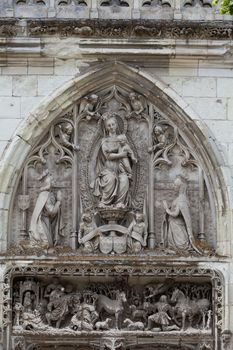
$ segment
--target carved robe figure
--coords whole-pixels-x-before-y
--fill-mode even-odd
[[[164,247],[171,250],[175,252],[182,252],[195,251],[200,254],[202,253],[199,250],[195,245],[195,240],[193,234],[192,228],[191,217],[189,206],[189,201],[187,195],[187,183],[185,179],[181,176],[177,176],[177,177],[174,183],[176,191],[178,192],[178,195],[172,203],[171,208],[169,208],[165,200],[164,203],[164,207],[166,212],[162,226],[162,243]]]
[[[24,308],[24,312],[32,312],[33,306],[33,296],[32,296],[30,291],[26,291],[25,295],[24,296],[23,306]]]
[[[96,172],[97,176],[95,182],[91,186],[94,190],[93,194],[100,199],[99,205],[102,207],[113,205],[123,209],[129,205],[129,175],[122,164],[122,160],[128,160],[128,151],[123,151],[119,150],[119,138],[117,117],[114,115],[109,115],[107,112],[103,117],[106,136],[101,141],[100,149],[98,154],[96,168]]]
[[[48,311],[45,315],[49,325],[51,325],[52,321],[56,321],[56,328],[59,328],[62,320],[65,318],[69,311],[69,296],[68,296],[62,291],[55,290],[53,291],[52,291],[49,298],[49,302],[47,306]]]
[[[136,213],[135,218],[129,227],[129,233],[128,244],[134,253],[137,253],[141,251],[142,247],[146,247],[147,243],[147,236],[148,236],[146,224],[144,218],[144,214],[140,213]]]
[[[61,239],[64,235],[63,231],[65,226],[64,226],[61,214],[61,194],[58,190],[57,199],[52,189],[52,178],[50,174],[46,170],[38,180],[45,178],[45,186],[41,187],[39,196],[38,196],[31,220],[29,232],[30,238],[33,244],[36,244],[48,247],[52,247],[58,245]]]
[[[91,214],[91,213],[87,212],[83,213],[78,234],[78,240],[79,244],[83,245],[84,252],[89,253],[93,252],[97,250],[99,245],[99,232]]]

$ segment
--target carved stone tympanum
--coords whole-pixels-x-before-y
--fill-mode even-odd
[[[18,236],[11,237],[13,241],[24,240],[29,242],[23,247],[32,245],[44,248],[65,247],[70,246],[80,254],[138,254],[149,249],[157,254],[200,255],[210,252],[214,244],[214,217],[211,202],[211,195],[206,184],[207,179],[198,162],[178,128],[160,114],[156,107],[143,96],[134,91],[127,91],[116,86],[83,96],[76,104],[75,107],[53,123],[48,132],[32,152],[25,167],[18,191],[19,206],[14,208],[13,232],[18,232]],[[19,223],[17,219],[20,214],[22,217]],[[24,206],[23,199],[27,199]]]

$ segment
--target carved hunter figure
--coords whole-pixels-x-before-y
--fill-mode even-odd
[[[162,226],[162,243],[165,249],[168,249],[169,251],[187,253],[191,251],[195,251],[196,253],[201,254],[200,250],[196,247],[195,243],[195,239],[193,235],[191,217],[188,198],[187,193],[187,181],[181,176],[177,176],[174,183],[175,190],[179,193],[172,203],[170,209],[166,201],[163,202],[165,210],[165,215],[164,220]]]
[[[55,195],[52,184],[53,178],[46,169],[38,179],[40,181],[44,178],[44,185],[40,189],[40,193],[37,199],[36,203],[31,219],[29,233],[32,244],[38,245],[46,247],[52,247],[58,245],[61,241],[64,236],[63,229],[64,231],[65,226],[63,223],[61,212],[61,206],[62,196],[60,191]]]
[[[171,305],[169,305],[166,295],[162,295],[157,303],[154,304],[153,309],[156,312],[148,317],[148,330],[151,330],[155,324],[156,325],[159,326],[162,331],[170,330],[180,330],[178,329],[180,328],[175,325],[171,325],[172,321],[173,313],[173,309]]]

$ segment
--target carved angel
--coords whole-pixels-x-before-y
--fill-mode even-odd
[[[129,98],[132,109],[132,113],[131,111],[128,117],[135,117],[138,119],[140,119],[142,117],[142,113],[144,112],[146,105],[145,100],[143,96],[135,93],[133,92],[132,91],[129,95]]]
[[[79,145],[76,145],[71,142],[71,138],[73,130],[73,126],[71,124],[67,122],[68,123],[63,123],[60,125],[58,125],[59,131],[59,135],[61,144],[68,148],[72,148],[74,151],[78,151],[80,149]]]
[[[162,158],[163,151],[164,151],[167,144],[168,131],[167,128],[164,128],[164,129],[160,126],[158,125],[154,127],[153,134],[153,146],[148,149],[148,153],[152,153],[153,151],[154,155],[153,161],[155,162],[161,155]]]
[[[94,117],[99,118],[100,116],[99,112],[98,114],[99,105],[98,100],[99,102],[99,97],[95,94],[91,94],[91,95],[84,97],[81,101],[79,110],[79,114],[81,118],[85,118],[89,121]]]

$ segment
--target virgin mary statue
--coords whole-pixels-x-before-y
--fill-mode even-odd
[[[132,162],[132,156],[130,159],[130,149],[125,135],[121,135],[119,131],[118,118],[117,114],[111,114],[107,113],[103,114],[102,118],[104,122],[104,131],[105,135],[101,140],[101,141],[96,163],[95,170],[96,177],[94,183],[92,183],[93,192],[94,196],[98,197],[100,207],[107,207],[111,206],[113,207],[124,208],[128,207],[130,203],[129,188],[129,179],[131,176],[123,165],[124,162]],[[122,147],[122,136],[125,141],[125,145]]]

